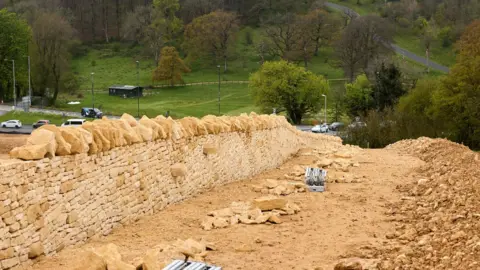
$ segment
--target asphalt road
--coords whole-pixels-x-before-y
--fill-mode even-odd
[[[302,131],[309,132],[311,132],[311,128],[314,126],[304,125],[296,125],[296,128]],[[326,133],[321,133],[319,134],[324,134],[328,135],[337,136],[337,132],[335,131],[329,131]]]
[[[408,58],[414,61],[422,64],[426,66],[427,66],[427,59],[421,56],[415,54],[409,51],[402,48],[395,44],[390,44],[393,50],[399,54],[403,55]],[[328,7],[346,12],[353,14],[357,16],[361,16],[358,13],[351,9],[347,7],[333,3],[327,2],[324,4]],[[428,66],[433,69],[434,69],[447,73],[449,72],[449,68],[447,67],[431,61],[429,61]]]
[[[22,125],[22,127],[17,129],[18,128],[4,128],[0,127],[0,133],[18,134],[30,134],[33,130],[33,129],[32,125]]]

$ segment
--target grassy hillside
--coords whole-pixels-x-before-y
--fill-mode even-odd
[[[152,83],[151,74],[155,67],[152,60],[140,55],[128,55],[130,50],[126,45],[118,44],[123,52],[117,54],[110,48],[116,46],[110,44],[101,49],[91,49],[84,56],[73,59],[73,69],[75,73],[80,79],[80,90],[90,90],[92,85],[90,72],[94,72],[94,88],[97,89],[107,90],[110,85],[117,84],[137,85],[137,75],[136,60],[140,58],[139,73],[139,83],[144,86],[161,84],[160,82]],[[224,73],[222,65],[221,72],[221,80],[231,81],[234,80],[248,80],[250,74],[256,71],[260,66],[258,56],[251,54],[245,57],[240,53],[228,61],[228,71]],[[218,70],[215,63],[199,60],[190,64],[192,72],[185,74],[184,79],[186,83],[197,82],[213,82],[218,81]],[[322,49],[319,56],[313,58],[310,68],[313,72],[324,75],[328,78],[338,79],[343,77],[343,70],[333,67],[328,63],[328,59],[331,58],[332,48],[327,47]],[[94,60],[95,66],[91,66]]]
[[[94,72],[95,106],[101,106],[102,111],[106,114],[120,115],[125,112],[137,116],[137,100],[108,96],[107,88],[114,84],[123,84],[148,86],[162,84],[158,82],[152,82],[151,77],[155,64],[151,58],[142,54],[142,47],[119,43],[97,44],[87,48],[73,60],[73,70],[80,79],[80,96],[61,95],[57,102],[57,107],[64,110],[73,111],[80,111],[80,107],[91,106],[91,72]],[[168,109],[174,117],[193,116],[200,117],[207,114],[218,114],[217,95],[218,85],[196,85],[191,86],[168,88],[147,91],[147,96],[140,98],[140,113],[151,117],[160,114],[164,114]],[[234,54],[228,59],[228,72],[223,72],[223,65],[220,69],[220,80],[225,81],[247,81],[250,75],[260,67],[260,59],[252,47],[245,49],[245,36],[247,31],[251,31],[254,43],[259,40],[262,34],[261,30],[244,28],[238,35]],[[221,87],[221,114],[236,114],[258,110],[253,104],[247,84],[236,84],[224,83]],[[344,72],[339,68],[332,66],[334,47],[322,47],[318,56],[313,57],[307,68],[315,73],[323,75],[331,81],[332,93],[344,86]],[[218,82],[218,72],[217,65],[210,60],[199,59],[189,65],[192,71],[184,75],[185,83],[210,82]],[[406,60],[400,66],[403,70],[418,73],[420,77],[423,71],[422,67]],[[333,108],[333,94],[329,94],[329,108]],[[70,101],[81,101],[80,105],[66,105]],[[137,83],[137,74],[136,59],[140,62]]]
[[[394,38],[394,42],[401,47],[425,58],[425,49],[420,38],[410,27],[404,28],[398,25],[395,27],[396,31]],[[365,15],[373,13],[379,14],[385,2],[377,0],[373,4],[371,0],[360,0],[361,4],[357,4],[357,0],[330,0],[330,2],[349,7],[357,12],[361,15]],[[452,47],[442,47],[440,41],[434,41],[431,46],[430,59],[433,61],[446,66],[452,66],[455,62],[455,54]]]

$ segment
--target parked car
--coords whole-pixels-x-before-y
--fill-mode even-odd
[[[41,126],[50,124],[50,121],[48,120],[39,120],[31,126],[35,129],[41,127]]]
[[[95,109],[83,107],[81,111],[81,115],[84,117],[97,118],[99,119],[103,117],[103,113],[98,109],[95,108]]]
[[[340,122],[336,122],[332,123],[329,127],[330,130],[337,131],[339,129],[341,129],[344,125],[344,123]]]
[[[17,120],[10,120],[0,123],[0,126],[4,128],[21,128],[22,126],[22,125],[21,121]]]
[[[315,126],[310,130],[314,133],[327,133],[329,130],[329,128],[327,124],[321,124],[323,125],[317,125]]]
[[[85,123],[86,120],[84,119],[69,119],[60,126],[80,126],[84,123]]]

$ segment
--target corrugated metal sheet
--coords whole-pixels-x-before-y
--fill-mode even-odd
[[[307,167],[305,173],[305,182],[309,188],[310,191],[315,192],[324,192],[326,188],[326,182],[325,182],[327,174],[327,172],[328,171],[317,168],[313,168]]]
[[[200,262],[195,262],[189,261],[185,262],[182,260],[176,260],[162,270],[222,270],[222,268],[221,267],[205,265],[207,264]]]

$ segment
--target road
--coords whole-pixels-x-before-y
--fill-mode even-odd
[[[83,118],[80,112],[74,112],[57,110],[49,109],[43,109],[39,108],[31,107],[29,112],[36,113],[40,113],[51,114],[60,115],[64,114],[68,117]],[[13,110],[12,106],[8,105],[0,105],[0,115]],[[109,118],[114,119],[118,119],[121,117],[110,115],[105,115]],[[23,108],[17,106],[16,110],[19,111],[23,111]]]
[[[426,61],[428,60],[426,58],[415,54],[395,44],[390,44],[390,45],[395,52],[404,56],[418,63],[422,64],[431,68],[437,70],[447,73],[449,72],[449,68],[445,66],[439,64],[432,61]],[[347,7],[333,3],[329,2],[324,3],[328,7],[352,14],[356,16],[360,16],[358,13],[351,9]]]
[[[295,127],[299,130],[307,132],[311,132],[311,128],[314,126],[308,125],[295,125]],[[323,134],[335,136],[337,136],[337,132],[336,131],[332,131],[330,130],[326,133],[321,133]]]
[[[32,125],[23,125],[22,127],[17,129],[18,128],[4,128],[0,127],[0,133],[17,134],[30,134],[33,130],[33,129]]]

